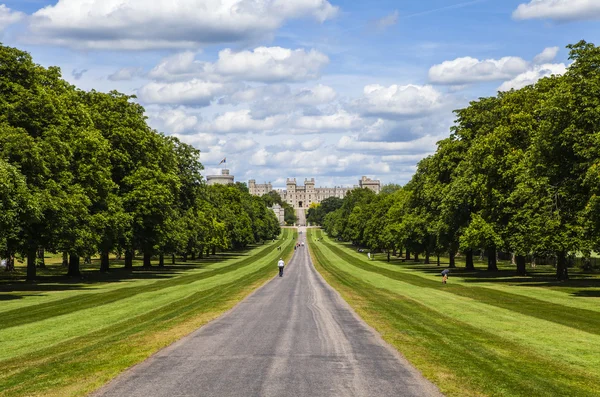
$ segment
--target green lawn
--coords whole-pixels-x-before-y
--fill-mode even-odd
[[[82,279],[70,280],[60,275],[60,265],[51,265],[41,272],[40,281],[34,285],[18,281],[20,274],[3,276],[0,285],[0,396],[80,396],[98,388],[127,368],[135,364],[220,315],[276,274],[275,264],[279,256],[291,257],[296,236],[292,229],[285,229],[280,240],[256,247],[244,252],[221,254],[202,260],[192,261],[149,270],[138,268],[133,271],[116,268],[106,275],[99,274],[93,265],[85,270]],[[282,251],[276,249],[281,245]]]
[[[599,396],[600,386],[600,278],[596,275],[573,274],[575,279],[565,283],[554,282],[551,277],[552,269],[537,267],[529,277],[513,277],[514,270],[504,266],[499,272],[491,273],[481,270],[470,273],[461,268],[452,273],[446,286],[441,283],[440,267],[396,261],[387,264],[384,259],[371,261],[348,245],[328,239],[320,230],[309,230],[309,239],[315,265],[331,285],[338,290],[360,315],[446,394],[452,396]]]

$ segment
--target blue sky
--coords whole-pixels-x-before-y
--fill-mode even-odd
[[[355,185],[362,174],[380,179],[385,183],[405,183],[410,179],[419,160],[435,151],[435,142],[448,136],[453,117],[452,110],[465,106],[471,100],[507,89],[522,87],[552,73],[561,74],[569,64],[566,45],[582,40],[599,43],[600,2],[585,0],[490,0],[472,1],[432,0],[411,1],[289,0],[163,0],[0,0],[0,39],[4,44],[28,50],[39,64],[61,66],[65,78],[82,89],[114,90],[136,95],[146,108],[151,126],[169,135],[175,135],[200,149],[207,174],[218,172],[217,164],[224,157],[237,180],[271,181],[276,186],[283,186],[286,177],[315,177],[318,185]]]

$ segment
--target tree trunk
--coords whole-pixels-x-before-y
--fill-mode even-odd
[[[426,250],[425,253],[425,259],[424,264],[430,264],[430,254],[429,250]]]
[[[441,262],[440,264],[440,256],[438,253],[437,258],[437,266],[440,266]]]
[[[414,262],[418,262],[419,260],[419,255],[420,254],[416,253],[414,255]]]
[[[164,259],[164,254],[162,253],[160,253],[159,258],[159,267],[163,267],[165,266]]]
[[[407,248],[406,253],[405,260],[407,260],[407,261],[411,259],[410,256],[410,252]]]
[[[526,257],[523,255],[516,255],[516,257],[517,275],[521,275],[522,276],[526,275]]]
[[[148,252],[144,252],[143,255],[143,267],[147,268],[150,267],[151,267],[151,254]]]
[[[206,250],[206,256],[209,257],[210,255],[210,247],[207,247]]]
[[[103,250],[101,253],[101,258],[100,271],[103,272],[108,272],[109,270],[110,263],[109,262],[109,251],[107,250]]]
[[[80,269],[80,258],[78,255],[74,254],[70,254],[69,257],[69,263],[67,276],[70,277],[79,277],[81,276]]]
[[[398,257],[402,257],[403,255],[403,247],[400,247],[398,251]]]
[[[497,262],[497,255],[496,248],[497,247],[493,246],[488,248],[488,266],[487,270],[490,271],[498,271]]]
[[[201,246],[199,252],[199,259],[203,259],[204,257],[204,246]]]
[[[473,255],[473,250],[470,249],[466,251],[466,269],[470,271],[471,271],[475,270],[474,266]]]
[[[216,255],[216,246],[213,246],[212,249],[212,255]]]
[[[566,253],[565,251],[561,251],[557,253],[556,279],[561,280],[561,281],[568,280],[569,278],[566,257]]]
[[[176,261],[176,259],[175,254],[172,254],[172,259],[171,257],[172,261],[172,265],[175,265]]]
[[[126,249],[125,253],[125,257],[124,266],[126,269],[132,269],[133,267],[133,250],[131,249]]]
[[[68,267],[68,254],[67,252],[63,252],[62,255],[62,266],[67,267]]]
[[[196,255],[194,250],[192,250],[191,253],[191,259],[192,261],[196,259]]]
[[[390,252],[388,249],[387,254],[387,262],[390,262]]]
[[[455,256],[456,254],[454,250],[453,250],[449,252],[449,268],[456,268],[455,260]]]
[[[34,281],[36,277],[36,264],[37,248],[35,247],[30,247],[28,251],[27,260],[27,273],[26,280],[29,281]]]
[[[393,256],[397,256],[397,250],[398,249],[394,248],[392,254]]]

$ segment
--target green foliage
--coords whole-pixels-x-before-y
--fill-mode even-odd
[[[35,64],[28,53],[0,45],[0,255],[20,254],[28,258],[28,277],[31,281],[36,276],[35,255],[39,246],[51,252],[64,252],[70,255],[69,275],[79,276],[79,258],[99,253],[106,259],[111,251],[132,253],[137,250],[144,253],[144,265],[150,266],[150,256],[181,253],[185,255],[230,248],[243,248],[251,244],[276,237],[281,232],[275,216],[259,198],[251,197],[245,184],[225,187],[208,187],[204,184],[198,150],[172,137],[166,137],[147,126],[144,107],[132,101],[136,98],[116,92],[105,93],[82,91],[64,81],[58,68],[45,68]],[[101,270],[108,270],[107,258]]]
[[[490,258],[489,270],[495,269],[495,254],[497,250],[515,254],[518,258],[541,256],[555,256],[557,263],[557,279],[568,279],[566,258],[570,253],[591,251],[600,249],[600,136],[597,131],[600,120],[600,48],[582,41],[570,46],[572,62],[564,76],[553,76],[539,80],[536,84],[474,101],[468,107],[456,111],[457,119],[449,137],[439,142],[436,153],[420,162],[416,174],[404,188],[392,185],[384,186],[380,196],[392,198],[374,200],[355,190],[345,198],[340,209],[323,217],[323,228],[332,236],[377,250],[404,248],[414,253],[449,252],[450,266],[454,268],[454,257],[459,248],[469,253],[476,248],[488,251]],[[517,271],[524,275],[525,268],[523,264]],[[318,220],[316,209],[310,216]]]

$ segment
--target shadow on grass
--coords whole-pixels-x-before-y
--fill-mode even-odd
[[[87,289],[92,285],[102,283],[112,283],[133,280],[162,280],[172,278],[190,270],[201,269],[213,264],[230,260],[242,259],[250,255],[246,250],[233,252],[219,253],[202,258],[190,259],[184,262],[181,258],[177,258],[175,264],[171,263],[171,258],[165,258],[165,266],[159,267],[155,260],[151,267],[141,267],[141,261],[135,259],[133,268],[129,269],[124,268],[124,260],[111,260],[109,271],[104,273],[99,272],[100,264],[99,259],[93,259],[91,264],[81,264],[81,277],[70,277],[66,275],[67,269],[60,264],[51,264],[37,270],[36,280],[32,282],[26,282],[26,270],[25,266],[20,266],[13,272],[0,272],[0,292],[42,292]],[[20,295],[0,295],[0,301],[19,299]]]
[[[528,267],[526,276],[516,275],[516,268],[507,262],[499,262],[499,271],[488,271],[486,262],[475,260],[475,270],[467,270],[462,262],[457,262],[458,267],[451,269],[450,277],[457,276],[463,278],[466,283],[501,283],[531,287],[546,287],[564,289],[573,296],[586,297],[600,297],[600,284],[600,273],[590,273],[574,268],[569,269],[571,279],[564,281],[560,281],[555,278],[555,269],[551,266],[539,266],[535,268]],[[379,258],[374,261],[382,264],[395,265],[429,275],[437,275],[449,265],[448,261],[442,261],[438,267],[434,258],[430,264],[423,264],[422,259],[418,262],[411,260],[406,261],[401,258],[392,257],[390,263],[384,258]],[[579,288],[591,288],[591,290],[581,289]]]

